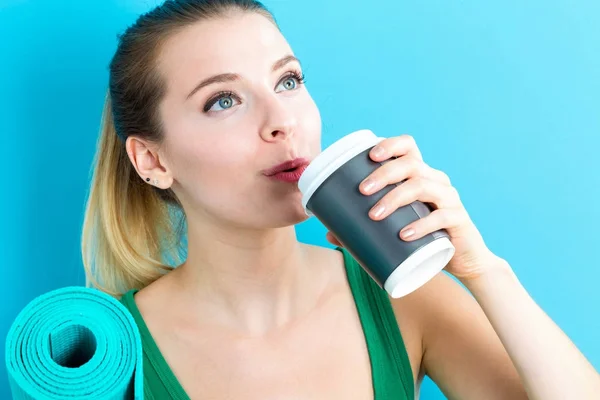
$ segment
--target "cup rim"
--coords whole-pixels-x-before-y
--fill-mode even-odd
[[[422,286],[444,269],[455,254],[455,248],[448,237],[443,236],[426,244],[415,251],[405,260],[400,264],[396,268],[384,283],[384,287],[391,297],[396,298],[402,297],[408,295]],[[434,259],[433,256],[445,256],[442,258]],[[438,262],[434,264],[433,259]]]
[[[302,194],[302,205],[307,215],[312,216],[312,212],[307,209],[307,205],[314,194],[327,178],[328,178],[339,168],[351,159],[365,150],[376,145],[386,138],[376,136],[370,129],[361,129],[348,134],[339,139],[325,149],[312,160],[299,179],[298,186]]]

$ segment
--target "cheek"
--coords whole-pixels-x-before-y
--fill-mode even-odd
[[[240,151],[240,145],[233,143],[228,145],[226,140],[220,140],[215,143],[190,147],[181,151],[179,161],[175,173],[184,198],[192,208],[198,207],[212,214],[230,217],[237,212],[242,212],[239,202],[239,198],[247,198],[249,183],[254,181],[251,175],[253,162],[248,153]]]
[[[175,176],[183,187],[185,191],[191,193],[193,197],[198,197],[198,193],[205,193],[201,196],[207,200],[206,193],[213,193],[217,196],[229,196],[235,194],[242,185],[231,184],[235,182],[243,183],[252,172],[252,167],[256,161],[255,153],[250,143],[243,143],[232,136],[231,138],[222,138],[218,140],[207,140],[181,147],[176,157],[177,163],[175,170]]]
[[[321,119],[319,110],[315,102],[309,92],[306,89],[300,99],[299,109],[302,110],[303,120],[305,120],[307,124],[316,125],[314,124],[320,125]]]
[[[313,155],[320,151],[321,131],[321,125],[322,123],[319,109],[311,96],[307,93],[306,99],[304,99],[302,107],[303,112],[301,114],[299,123],[301,127],[301,131],[305,133],[308,143],[308,145]]]
[[[196,148],[192,148],[188,149],[189,154],[186,158],[189,160],[188,165],[192,167],[188,172],[193,176],[197,176],[199,180],[210,179],[211,176],[226,175],[232,176],[231,174],[238,172],[245,163],[245,166],[251,158],[235,141],[217,140],[213,142],[201,145]]]

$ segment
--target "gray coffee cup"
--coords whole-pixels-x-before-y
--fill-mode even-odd
[[[455,250],[445,230],[435,231],[418,240],[404,241],[399,236],[399,232],[407,225],[430,214],[431,210],[426,204],[416,201],[400,208],[381,221],[373,221],[368,214],[369,210],[386,194],[402,183],[389,185],[372,195],[364,195],[359,190],[359,186],[362,181],[385,162],[374,162],[369,155],[370,150],[385,138],[378,137],[369,130],[359,130],[340,139],[327,148],[313,160],[302,175],[298,183],[302,196],[302,203],[307,215],[316,217],[330,231],[334,234],[346,249],[358,262],[378,285],[394,298],[405,296],[422,286],[443,269],[454,255]]]

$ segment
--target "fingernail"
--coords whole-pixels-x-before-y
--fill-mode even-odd
[[[414,235],[415,234],[415,230],[411,228],[405,228],[405,229],[401,231],[401,237],[405,239],[410,237]]]
[[[372,210],[372,215],[376,218],[380,217],[382,215],[385,210],[385,206],[382,204],[377,204]]]
[[[385,149],[379,146],[375,146],[372,150],[372,154],[375,158],[379,158],[383,156],[385,152]]]
[[[366,179],[362,184],[363,191],[366,193],[368,193],[372,192],[376,185],[376,182],[373,180],[369,178],[370,179]]]

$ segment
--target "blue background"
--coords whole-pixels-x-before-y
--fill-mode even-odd
[[[477,0],[386,1],[312,0],[295,1],[267,0],[298,57],[303,61],[308,87],[321,109],[325,146],[349,131],[367,127],[386,137],[408,132],[416,138],[427,163],[448,173],[491,249],[509,261],[532,296],[564,330],[596,367],[600,370],[600,304],[598,248],[600,172],[600,3],[594,0],[573,2],[553,0],[482,2]],[[18,312],[37,295],[64,286],[84,283],[79,244],[82,217],[107,80],[107,67],[116,45],[116,36],[141,13],[158,2],[137,0],[53,1],[0,0],[0,297],[0,342],[3,350],[7,330]],[[325,245],[324,228],[314,219],[298,226],[300,240]],[[434,384],[427,380],[421,394],[423,399],[443,399]],[[9,397],[3,356],[0,368],[0,399]]]

